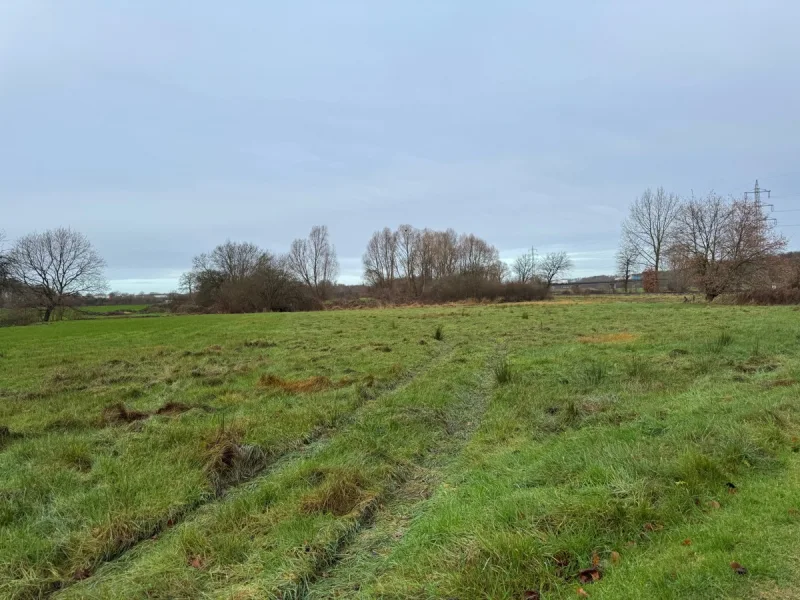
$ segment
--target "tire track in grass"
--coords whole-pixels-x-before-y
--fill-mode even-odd
[[[412,513],[431,496],[435,487],[441,483],[448,468],[454,461],[480,423],[488,405],[493,389],[488,364],[474,372],[472,382],[458,391],[456,405],[452,407],[453,421],[446,426],[446,435],[422,460],[415,464],[413,474],[397,484],[390,483],[381,491],[361,504],[348,515],[336,520],[326,540],[311,548],[311,560],[306,566],[306,571],[298,580],[282,584],[269,596],[285,600],[345,597],[350,593],[357,592],[360,584],[379,568],[383,557],[401,536],[409,524]],[[494,355],[490,355],[485,361],[489,364]]]
[[[332,439],[335,434],[355,423],[362,410],[368,405],[378,403],[382,399],[392,394],[400,392],[414,381],[446,361],[456,351],[452,345],[442,343],[439,352],[424,363],[382,386],[367,388],[367,392],[359,393],[359,401],[351,411],[341,416],[335,424],[315,427],[309,434],[291,444],[283,451],[268,458],[263,464],[259,464],[244,477],[229,485],[219,489],[215,495],[184,506],[164,517],[151,527],[142,532],[132,543],[126,544],[111,553],[105,554],[85,577],[60,578],[52,582],[48,588],[32,597],[50,597],[82,581],[90,580],[98,569],[108,564],[116,562],[135,549],[143,542],[159,537],[182,524],[191,521],[192,517],[203,509],[225,501],[228,496],[238,491],[257,486],[259,482],[286,468],[294,462],[320,451]]]

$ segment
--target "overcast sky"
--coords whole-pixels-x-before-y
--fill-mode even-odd
[[[278,253],[316,224],[328,224],[340,258],[344,283],[360,280],[360,256],[373,230],[402,223],[476,233],[497,246],[505,259],[532,245],[541,252],[564,249],[574,256],[576,276],[611,272],[621,221],[631,200],[646,187],[662,185],[670,191],[739,194],[758,180],[773,192],[777,209],[800,208],[800,35],[800,3],[793,1],[496,1],[242,1],[3,0],[0,4],[0,225],[10,237],[65,224],[86,233],[106,259],[113,289],[169,291],[195,255],[227,239],[252,241]],[[775,214],[794,248],[800,247],[800,211]]]

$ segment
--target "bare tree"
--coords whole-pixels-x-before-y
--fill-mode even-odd
[[[514,262],[511,269],[517,282],[525,284],[524,283],[532,282],[536,275],[536,253],[534,248],[532,247],[529,251],[519,256]]]
[[[293,241],[286,259],[287,268],[306,285],[308,286],[319,300],[325,299],[328,287],[334,283],[339,269],[335,248],[330,242],[327,226],[313,226],[307,239],[297,239]]]
[[[562,275],[569,271],[573,265],[566,252],[561,252],[554,252],[546,254],[539,263],[537,272],[540,279],[545,283],[548,290],[557,276]]]
[[[452,276],[456,274],[458,267],[459,248],[458,245],[458,234],[452,229],[448,229],[444,231],[435,231],[429,232],[432,247],[431,252],[431,275],[434,280]]]
[[[189,295],[190,297],[195,292],[197,285],[197,273],[193,271],[187,271],[180,276],[178,282],[178,287],[180,291]]]
[[[671,235],[674,223],[680,208],[680,202],[678,196],[672,193],[668,194],[661,186],[654,192],[647,188],[638,199],[631,205],[629,215],[623,225],[623,233],[624,243],[632,246],[638,251],[641,261],[655,272],[656,282]],[[656,283],[656,292],[659,287]]]
[[[364,270],[364,278],[369,285],[380,288],[393,288],[398,269],[397,252],[397,235],[387,227],[380,231],[374,232],[368,243],[367,248],[362,259]]]
[[[499,280],[504,273],[497,248],[473,234],[462,234],[459,239],[458,248],[458,266],[459,274],[481,278]]]
[[[676,267],[689,274],[691,279],[703,290],[708,300],[712,300],[720,294],[766,283],[759,280],[767,277],[769,262],[786,247],[786,239],[776,233],[772,224],[764,216],[761,206],[754,202],[746,200],[726,199],[712,192],[704,198],[693,198],[683,205],[678,216],[675,238],[670,248],[670,260]]]
[[[638,263],[639,259],[639,252],[637,248],[629,243],[624,242],[616,254],[617,275],[623,279],[625,293],[629,292],[629,282]]]
[[[86,236],[68,228],[58,228],[40,233],[33,233],[20,238],[13,247],[9,256],[10,274],[44,311],[43,319],[48,322],[54,310],[64,306],[69,299],[78,295],[103,293],[107,288],[107,282],[103,273],[105,262],[92,245]]]
[[[269,254],[255,244],[247,242],[233,242],[229,240],[218,246],[208,255],[204,254],[194,258],[195,268],[201,270],[214,269],[230,280],[240,280],[252,276],[269,258]]]
[[[0,231],[0,293],[7,287],[10,275],[10,261],[5,249],[5,235],[3,231]]]

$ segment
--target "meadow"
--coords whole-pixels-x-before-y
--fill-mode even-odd
[[[76,320],[0,330],[0,598],[114,599],[279,598],[619,599],[800,598],[800,314],[792,307],[725,306],[640,299],[632,300],[567,299],[540,303],[317,312]]]
[[[112,312],[138,312],[143,311],[149,307],[145,304],[118,304],[116,305],[83,306],[79,307],[80,312],[93,313],[98,313],[100,314]]]

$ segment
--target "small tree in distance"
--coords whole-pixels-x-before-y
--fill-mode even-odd
[[[5,236],[4,232],[0,231],[0,292],[2,292],[8,283],[10,270],[9,258],[5,251],[4,242],[5,244]]]
[[[562,276],[572,268],[573,264],[565,251],[555,252],[546,254],[540,262],[537,271],[538,276],[546,285],[548,289],[552,286],[553,281],[560,275]]]
[[[630,281],[636,267],[639,259],[639,253],[636,247],[628,243],[624,243],[618,251],[616,255],[617,273],[623,280],[624,290],[628,294]]]
[[[764,286],[768,283],[770,261],[786,248],[786,239],[776,232],[774,226],[764,215],[761,205],[749,200],[726,199],[712,192],[705,197],[699,198],[693,197],[681,206],[670,250],[670,256],[677,269],[685,273],[705,294],[709,301],[721,294],[755,287]]]
[[[295,239],[292,243],[286,261],[288,270],[310,288],[312,292],[318,300],[324,300],[327,294],[328,287],[335,282],[339,269],[335,248],[330,241],[327,226],[313,226],[307,239]]]
[[[677,195],[666,193],[664,189],[660,187],[654,192],[648,188],[633,203],[630,208],[629,216],[623,224],[623,236],[624,244],[632,246],[637,251],[642,263],[648,268],[655,272],[655,291],[658,291],[658,273],[662,266],[669,244],[676,219],[680,210],[680,201]]]
[[[28,234],[17,241],[9,254],[9,273],[44,312],[43,318],[45,322],[49,321],[54,310],[65,306],[69,299],[78,295],[103,293],[107,288],[107,282],[103,273],[105,262],[85,235],[68,228],[59,228],[39,233]]]
[[[516,281],[523,284],[532,282],[536,275],[536,253],[534,248],[530,248],[530,250],[519,256],[514,262],[511,268],[513,274]]]

